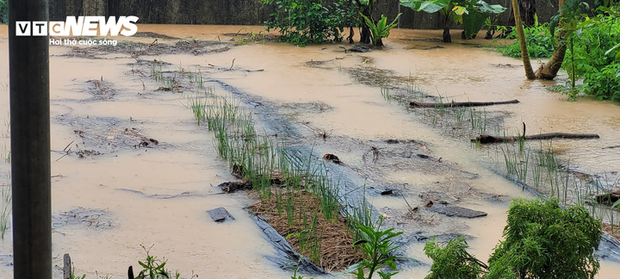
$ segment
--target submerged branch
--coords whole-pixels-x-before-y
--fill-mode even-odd
[[[414,101],[410,102],[410,107],[413,108],[421,107],[424,108],[447,107],[466,107],[487,106],[507,104],[515,104],[520,102],[516,99],[514,100],[494,102],[461,102],[439,103],[430,103],[416,102]]]
[[[513,142],[521,140],[538,140],[559,138],[564,139],[587,139],[600,138],[598,134],[582,134],[560,133],[547,133],[545,134],[532,135],[523,137],[515,136],[502,137],[498,137],[487,135],[481,135],[476,138],[472,139],[471,138],[471,142],[478,142],[481,144],[485,144],[507,142]]]

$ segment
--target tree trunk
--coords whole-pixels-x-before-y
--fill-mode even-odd
[[[531,80],[536,79],[536,75],[535,75],[531,65],[527,48],[527,44],[524,32],[521,18],[519,8],[518,0],[512,0],[512,4],[514,13],[515,22],[515,26],[517,30],[518,37],[521,50],[522,58],[525,71],[526,77]]]
[[[353,40],[354,34],[354,28],[352,27],[350,27],[350,32],[348,37],[347,38],[347,42],[348,40],[349,44],[353,44],[354,42],[354,38]]]
[[[520,0],[521,14],[521,19],[523,20],[523,24],[527,27],[535,26],[535,22],[534,17],[536,13],[536,11],[535,0]]]
[[[451,43],[450,24],[451,24],[452,16],[451,18],[452,12],[453,11],[449,10],[445,13],[442,12],[443,20],[443,26],[444,24],[443,33],[443,42],[446,43]]]
[[[369,26],[367,26],[365,21],[363,20],[362,20],[360,36],[360,42],[363,43],[367,44],[371,43],[371,34]],[[360,13],[362,14],[371,20],[372,20],[371,13],[372,15],[372,1],[369,1],[368,5],[365,5],[361,4],[358,0],[358,5],[360,8]]]
[[[556,76],[562,65],[565,55],[567,47],[565,42],[560,41],[558,46],[555,50],[551,58],[547,63],[543,63],[538,69],[535,74],[537,79],[553,80]]]
[[[367,44],[371,43],[370,34],[370,30],[366,23],[362,23],[360,35],[360,43],[364,43]]]
[[[564,33],[561,28],[561,20],[560,22],[560,30],[558,36],[558,44],[554,51],[553,55],[547,63],[543,63],[536,72],[536,77],[540,79],[553,80],[556,76],[562,65],[565,55],[567,47],[564,38]],[[564,0],[559,0],[558,2],[560,9],[564,4]]]

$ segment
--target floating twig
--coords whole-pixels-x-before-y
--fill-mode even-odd
[[[237,58],[233,58],[231,65],[232,66],[228,69],[231,71],[233,69],[235,60]]]

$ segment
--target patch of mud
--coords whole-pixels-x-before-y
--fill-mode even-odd
[[[356,46],[349,48],[348,51],[353,52],[364,53],[372,51],[374,49],[372,46],[368,45],[356,45]]]
[[[175,43],[167,43],[159,42],[159,39],[155,39],[153,42],[149,43],[126,41],[118,41],[117,46],[100,46],[100,45],[89,47],[72,47],[71,52],[60,55],[66,57],[75,57],[91,59],[102,59],[102,56],[110,53],[127,54],[133,57],[138,57],[144,55],[150,55],[152,56],[170,54],[188,54],[199,55],[224,52],[230,50],[233,45],[229,43],[216,41],[188,40],[180,40]]]
[[[86,227],[95,230],[101,230],[110,229],[114,227],[111,221],[110,213],[108,209],[92,209],[80,207],[68,211],[57,213],[52,216],[52,228],[55,229],[61,228],[67,226],[72,226],[76,225]]]
[[[132,36],[135,37],[142,37],[157,38],[173,40],[179,40],[180,38],[168,36],[168,35],[156,33],[154,32],[137,32]]]
[[[332,69],[335,67],[335,61],[334,59],[330,59],[328,60],[324,60],[318,61],[312,60],[305,62],[305,66],[311,67],[313,68]]]
[[[505,64],[500,63],[498,64],[490,64],[493,66],[497,68],[516,68],[523,67],[523,65],[519,65],[507,63]]]
[[[294,115],[314,113],[321,113],[333,110],[333,108],[327,104],[319,101],[318,102],[300,103],[285,103],[280,106],[279,112],[283,114],[290,115]]]
[[[183,192],[179,194],[173,195],[160,194],[156,194],[148,195],[141,191],[137,190],[122,188],[117,188],[116,190],[129,192],[132,193],[138,194],[146,198],[159,199],[171,199],[189,197],[204,197],[205,195],[197,193],[189,192]]]
[[[436,46],[414,46],[406,48],[409,50],[410,49],[427,50],[438,49],[442,49],[445,47],[438,45],[434,45]]]
[[[429,42],[443,42],[442,39],[436,38],[423,38],[414,37],[410,38],[402,38],[399,40],[408,41],[412,41]]]
[[[121,150],[132,150],[144,148],[166,148],[168,145],[156,139],[145,136],[138,128],[134,128],[130,120],[121,120],[117,118],[63,115],[52,118],[57,122],[62,124],[71,126],[73,129],[75,140],[71,143],[63,150],[56,153],[66,154],[75,154],[81,158],[97,156],[104,154],[115,153]]]
[[[89,85],[87,91],[93,96],[93,100],[97,101],[112,100],[114,96],[117,92],[113,87],[112,82],[104,81],[102,76],[101,80],[88,80],[87,82]]]
[[[353,67],[346,69],[349,74],[356,80],[360,83],[365,85],[377,87],[383,87],[392,85],[394,80],[399,79],[399,75],[395,71],[391,70],[381,69],[373,67]],[[365,63],[371,63],[371,61]]]

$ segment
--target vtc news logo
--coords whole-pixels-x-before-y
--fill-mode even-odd
[[[16,36],[47,36],[48,34],[52,36],[106,36],[110,35],[115,36],[121,35],[126,36],[133,36],[137,31],[137,27],[135,23],[140,19],[136,16],[121,16],[117,21],[115,16],[111,16],[107,21],[104,16],[67,16],[65,21],[16,21]]]

